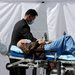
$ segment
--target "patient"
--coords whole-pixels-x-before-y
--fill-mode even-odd
[[[30,40],[24,39],[20,40],[17,44],[18,47],[21,48],[25,55],[32,55],[32,52],[30,51],[37,50],[56,50],[57,52],[57,54],[58,56],[64,54],[73,54],[74,56],[75,52],[75,43],[71,36],[67,35],[65,35],[59,38],[55,41],[51,43],[51,42],[46,43],[41,40],[37,40],[36,42],[31,42]],[[39,57],[44,57],[46,55],[51,54],[49,53],[36,53],[36,56]],[[26,43],[26,41],[29,41],[29,43]]]
[[[20,39],[22,40],[18,41],[17,46],[22,49],[23,53],[24,51],[24,54],[28,56],[28,55],[32,55],[33,53],[31,52],[35,52],[33,50],[43,51],[43,53],[39,53],[37,52],[35,53],[36,57],[44,58],[45,57],[44,50],[44,44],[48,44],[52,42],[43,42],[43,41],[38,39],[36,42],[31,42],[31,40],[25,39]]]

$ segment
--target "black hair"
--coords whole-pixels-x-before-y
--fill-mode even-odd
[[[32,9],[29,9],[25,14],[25,15],[29,15],[29,14],[33,16],[38,16],[38,12],[37,14],[36,10]]]

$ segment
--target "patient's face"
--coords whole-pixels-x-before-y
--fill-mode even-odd
[[[20,47],[22,46],[22,44],[26,43],[27,39],[20,39],[22,40],[18,41],[17,46]]]

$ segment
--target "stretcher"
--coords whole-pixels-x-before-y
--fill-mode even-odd
[[[7,63],[6,67],[10,72],[11,69],[16,67],[25,68],[25,70],[29,68],[33,68],[32,75],[37,75],[37,68],[38,68],[42,69],[40,71],[40,75],[45,75],[44,70],[45,68],[46,72],[46,75],[51,75],[49,74],[53,73],[53,69],[56,69],[57,71],[56,75],[57,73],[57,75],[61,75],[61,70],[62,68],[64,73],[67,69],[66,70],[66,66],[68,69],[68,67],[74,70],[75,61],[75,57],[72,55],[65,55],[57,56],[57,51],[53,50],[47,51],[48,50],[44,51],[37,51],[40,52],[45,52],[54,53],[54,55],[46,55],[46,58],[42,59],[38,58],[35,57],[35,54],[36,50],[32,56],[25,57],[25,56],[21,51],[20,49],[14,46],[11,48],[9,59],[11,60],[15,60],[12,62],[10,60],[10,63]],[[19,74],[20,70],[18,70],[18,75],[20,75],[20,72]],[[26,75],[26,73],[24,74]],[[11,73],[10,75],[12,75]]]

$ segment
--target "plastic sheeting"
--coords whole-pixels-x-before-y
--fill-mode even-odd
[[[62,36],[64,33],[65,31],[68,35],[69,33],[74,39],[75,41],[75,26],[74,28],[75,20],[74,22],[75,18],[75,3],[74,1],[72,2],[47,2],[43,3],[39,2],[12,2],[14,3],[10,2],[12,3],[8,2],[0,2],[0,37],[1,43],[5,44],[8,47],[10,43],[12,33],[13,29],[14,26],[17,21],[23,18],[26,11],[31,8],[35,9],[38,13],[39,15],[36,19],[33,25],[29,27],[31,27],[31,30],[33,34],[37,39],[39,38],[43,39],[42,38],[44,35],[45,32],[46,34],[48,29],[48,32],[49,40],[53,41]]]
[[[74,41],[75,39],[75,32],[74,34],[75,30],[74,23],[75,25],[74,21],[75,22],[74,20],[75,16],[74,12],[75,14],[75,9],[74,11],[75,7],[75,2],[51,2],[53,3],[48,3],[47,6],[47,23],[48,27],[49,39],[51,40],[55,40],[57,38],[61,37],[64,33],[65,32],[73,37]],[[51,38],[52,37],[54,38]]]

